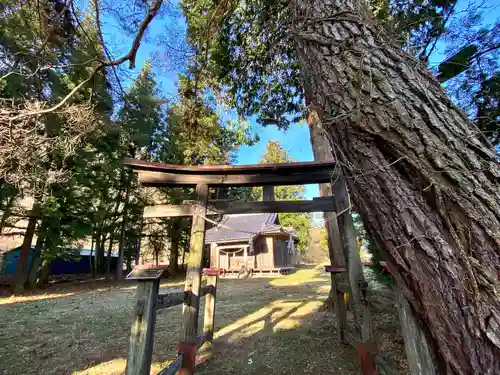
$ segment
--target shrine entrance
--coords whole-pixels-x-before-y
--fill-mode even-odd
[[[336,162],[301,162],[277,164],[185,166],[147,162],[128,158],[126,164],[138,173],[139,182],[144,186],[163,187],[196,187],[196,200],[184,202],[180,205],[158,205],[145,207],[144,218],[160,218],[186,216],[192,216],[191,238],[184,293],[180,295],[158,295],[159,278],[166,274],[163,269],[137,267],[127,278],[138,280],[139,284],[151,286],[138,288],[136,318],[132,330],[127,368],[127,375],[145,375],[150,373],[155,310],[183,303],[182,318],[183,324],[179,341],[177,360],[159,373],[163,375],[179,373],[185,375],[193,375],[195,371],[196,350],[206,342],[212,342],[217,276],[224,270],[213,268],[203,269],[206,222],[217,223],[212,217],[220,215],[248,213],[327,212],[325,223],[329,238],[329,253],[331,264],[324,269],[331,274],[331,287],[330,299],[335,310],[340,341],[354,346],[357,350],[363,374],[376,374],[375,362],[379,370],[384,367],[376,353],[373,337],[371,316],[366,297],[367,286],[364,280],[354,227],[350,213],[349,199],[344,180],[336,173],[338,166]],[[319,197],[311,200],[279,201],[274,198],[274,185],[319,184],[330,184],[335,195]],[[263,186],[263,201],[247,202],[209,199],[209,188],[237,187],[238,186]],[[200,298],[207,294],[203,334],[198,335],[198,322]],[[348,329],[344,293],[348,293],[356,324],[355,329]],[[201,287],[202,273],[208,277],[207,287]]]

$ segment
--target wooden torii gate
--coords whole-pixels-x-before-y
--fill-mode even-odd
[[[275,164],[239,165],[183,166],[148,162],[128,158],[125,163],[138,173],[139,182],[144,186],[163,187],[196,187],[196,200],[187,202],[181,205],[158,205],[145,208],[144,214],[146,218],[165,217],[192,216],[192,226],[182,314],[182,328],[178,350],[183,359],[179,374],[190,375],[194,374],[196,353],[203,252],[207,216],[215,214],[302,212],[337,212],[337,215],[329,215],[327,226],[332,246],[328,246],[331,265],[325,268],[331,273],[332,297],[338,323],[338,334],[341,341],[352,345],[357,349],[363,374],[369,375],[376,374],[374,361],[378,362],[375,353],[371,317],[366,296],[367,286],[363,275],[354,226],[351,218],[348,193],[343,179],[336,175],[337,162],[302,162]],[[316,183],[331,183],[335,198],[323,197],[319,199],[295,201],[274,201],[274,186]],[[264,200],[260,202],[231,202],[220,200],[209,200],[209,187],[234,187],[237,186],[262,186]],[[344,298],[345,291],[349,293],[356,326],[355,332],[347,330],[347,319]],[[139,375],[129,369],[127,374]]]

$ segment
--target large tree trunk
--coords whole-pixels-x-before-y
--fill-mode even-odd
[[[104,251],[105,245],[105,237],[102,233],[98,232],[96,236],[95,258],[95,261],[94,266],[97,274],[101,275],[105,273],[104,257],[105,249]]]
[[[92,278],[95,278],[95,271],[94,252],[95,238],[94,234],[92,234],[91,245],[89,260],[89,262]]]
[[[31,263],[29,270],[26,284],[27,288],[33,289],[36,288],[36,283],[39,272],[43,261],[42,256],[42,249],[44,240],[44,236],[39,235],[37,239]]]
[[[18,262],[16,266],[16,278],[15,293],[19,292],[23,290],[27,280],[28,272],[28,266],[31,249],[32,242],[36,231],[36,226],[38,218],[40,211],[40,203],[36,200],[30,212],[27,226],[21,247]]]
[[[178,271],[179,243],[180,241],[181,232],[179,219],[173,218],[172,226],[170,230],[170,241],[169,264],[169,272],[173,275],[177,273]]]
[[[397,285],[393,279],[393,287],[397,296],[395,304],[399,314],[403,338],[404,338],[409,370],[411,375],[436,375],[436,368],[433,359],[429,352],[427,339],[423,331],[418,324],[408,304]],[[332,157],[333,151],[325,131],[317,115],[317,111],[311,107],[309,111],[308,120],[310,131],[311,142],[314,153],[315,160],[322,161],[333,161]],[[358,319],[357,323],[366,322],[371,327],[370,317],[369,315],[364,319]],[[343,177],[337,173],[333,178],[344,181]],[[356,300],[355,306],[360,303]],[[332,285],[336,284],[332,279]],[[332,291],[329,296],[333,296]],[[368,306],[363,307],[368,310]],[[320,185],[320,193],[322,192]],[[348,262],[351,267],[353,265]],[[365,282],[363,277],[362,282]],[[346,225],[344,223],[339,225]]]
[[[124,250],[126,239],[126,230],[128,222],[127,210],[129,201],[131,187],[130,186],[132,181],[133,175],[133,171],[130,170],[127,175],[125,182],[126,186],[123,210],[122,220],[120,234],[119,250],[116,269],[116,279],[119,280],[123,279],[123,270]]]
[[[110,276],[111,270],[112,257],[111,256],[113,244],[113,237],[111,233],[110,232],[110,237],[108,247],[107,256],[105,260],[106,270],[106,277]]]
[[[387,250],[392,272],[412,308],[418,315],[442,374],[500,374],[500,305],[497,276],[500,269],[500,171],[495,159],[495,152],[466,117],[449,99],[437,81],[418,61],[396,47],[370,19],[359,0],[314,1],[298,1],[294,22],[297,51],[305,81],[311,89],[306,92],[307,100],[319,108],[321,118],[356,205],[377,241]]]

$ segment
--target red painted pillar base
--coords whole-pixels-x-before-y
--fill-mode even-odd
[[[374,357],[372,353],[368,350],[366,350],[365,344],[361,343],[357,345],[357,350],[358,358],[360,363],[361,371],[362,375],[378,375],[377,371],[374,364]]]
[[[196,353],[197,349],[196,344],[192,344],[180,343],[178,346],[178,353],[183,355],[183,358],[181,368],[178,374],[181,375],[193,375],[195,372],[196,357]]]

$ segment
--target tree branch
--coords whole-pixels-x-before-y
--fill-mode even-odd
[[[26,234],[25,231],[20,231],[18,232],[13,232],[1,233],[1,236],[9,237],[14,236],[24,236]]]
[[[135,61],[137,52],[140,46],[140,43],[148,26],[157,14],[162,4],[163,0],[153,0],[143,21],[142,22],[134,39],[131,47],[128,53],[118,59],[112,60],[106,60],[102,61],[95,67],[87,78],[81,82],[67,95],[57,104],[49,108],[43,110],[21,113],[9,119],[12,124],[12,121],[16,121],[29,116],[40,115],[55,111],[62,107],[68,100],[86,84],[90,81],[98,71],[105,67],[112,67],[120,65],[126,61],[130,61],[130,69],[135,68]],[[94,0],[94,4],[98,7],[97,0]],[[98,14],[96,11],[96,18]]]
[[[445,31],[445,27],[454,11],[456,4],[457,3],[455,3],[450,10],[443,24],[443,29],[435,39],[433,44],[430,49],[428,53],[426,55],[426,51],[431,39],[429,39],[429,41],[423,50],[419,58],[426,62],[427,62],[430,56],[434,50],[437,44],[437,43]]]
[[[96,23],[99,41],[107,59],[110,60],[112,59],[112,56],[105,44],[102,29],[101,23],[100,16],[99,0],[92,0],[94,7],[95,11]],[[126,93],[122,86],[120,79],[116,70],[116,66],[111,66],[112,70],[118,85],[123,96]]]
[[[92,79],[99,69],[100,69],[104,66],[102,64],[95,68],[94,68],[92,72],[87,79],[86,79],[79,84],[57,104],[50,108],[38,111],[33,111],[25,113],[22,113],[10,119],[11,122],[17,120],[30,116],[35,115],[40,115],[48,113],[55,111],[60,108],[78,91],[87,83]]]
[[[37,56],[44,50],[48,43],[52,35],[51,32],[49,32],[39,48],[37,49],[36,54]],[[73,0],[69,0],[62,10],[58,13],[54,22],[55,23],[59,22],[59,21],[63,15],[68,9],[71,4],[72,6]],[[38,14],[40,14],[40,10],[38,10]]]
[[[27,74],[13,70],[0,77],[0,81],[7,78],[12,75],[23,76],[21,77],[31,78],[42,72],[44,72],[51,69],[61,69],[71,67],[82,66],[87,65],[90,63],[97,61],[96,59],[91,59],[84,62],[75,64],[70,64],[54,65],[48,64],[42,67],[38,66],[34,72]]]
[[[92,1],[94,8],[96,21],[96,25],[98,34],[99,42],[104,50],[105,46],[102,30],[100,18],[100,10],[98,0],[92,0]]]
[[[162,4],[162,0],[153,0],[144,19],[141,24],[135,38],[134,39],[131,47],[128,53],[118,59],[110,61],[104,61],[102,66],[114,66],[119,65],[126,61],[130,61],[130,69],[135,69],[135,61],[137,52],[140,46],[141,41],[148,26],[154,18],[158,12]]]

